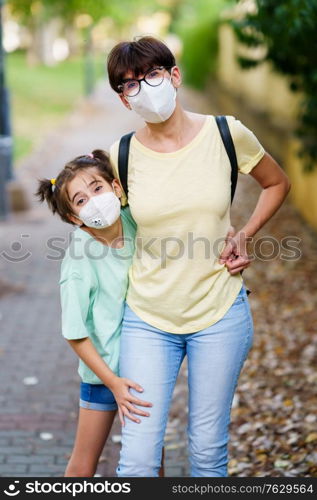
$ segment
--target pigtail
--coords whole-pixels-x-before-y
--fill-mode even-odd
[[[110,161],[109,154],[103,150],[99,149],[95,149],[97,150],[93,150],[92,154],[94,159],[100,160],[103,164],[108,165]]]
[[[93,157],[97,163],[99,168],[103,170],[103,171],[110,180],[111,181],[115,179],[115,175],[113,169],[111,165],[110,158],[109,154],[103,150],[99,149],[95,149],[97,150],[93,150],[92,155]]]
[[[50,179],[39,179],[38,182],[38,188],[36,192],[34,194],[38,199],[40,202],[44,202],[44,200],[46,201],[51,211],[54,213],[56,212],[57,208],[54,191],[55,191],[55,185],[53,185]]]

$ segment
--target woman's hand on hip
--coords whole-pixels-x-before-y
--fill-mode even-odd
[[[246,268],[250,265],[251,261],[247,253],[247,238],[243,232],[239,232],[234,235],[234,229],[231,225],[226,238],[226,244],[220,256],[219,261],[221,264],[225,264],[227,268],[231,275],[237,274]]]
[[[125,425],[124,416],[135,422],[140,424],[141,420],[136,417],[133,414],[144,416],[150,416],[149,413],[139,409],[134,406],[135,405],[143,406],[148,407],[152,407],[152,403],[141,400],[134,396],[128,391],[130,387],[134,389],[139,392],[143,392],[143,388],[138,384],[126,378],[116,377],[110,388],[113,393],[115,398],[118,405],[118,410],[120,421],[123,427]]]

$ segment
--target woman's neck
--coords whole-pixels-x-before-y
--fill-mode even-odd
[[[145,127],[137,132],[136,137],[144,145],[157,151],[166,152],[171,152],[181,148],[187,145],[199,131],[206,117],[205,116],[185,111],[177,100],[176,109],[170,118],[164,122],[160,123],[146,123]]]
[[[89,233],[92,237],[106,246],[117,248],[123,248],[124,244],[123,235],[123,231],[121,217],[119,217],[115,223],[108,227],[100,229],[96,229],[88,227],[81,227],[81,229]]]

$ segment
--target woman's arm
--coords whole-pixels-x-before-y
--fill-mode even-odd
[[[145,416],[150,416],[147,412],[135,408],[133,404],[148,407],[152,407],[151,403],[140,400],[130,394],[129,389],[131,387],[139,392],[143,392],[142,387],[136,383],[128,379],[121,378],[114,374],[102,358],[94,346],[89,337],[78,339],[68,339],[68,342],[76,353],[82,360],[113,393],[118,404],[119,410],[119,415],[122,425],[124,425],[124,415],[139,424],[139,420],[131,414],[134,413]]]
[[[283,170],[274,159],[273,157],[266,152],[262,159],[260,161],[252,170],[249,174],[261,185],[262,190],[255,209],[250,218],[240,232],[244,233],[246,237],[253,237],[277,211],[282,204],[287,195],[290,190],[291,186],[289,179]]]
[[[277,211],[282,204],[290,189],[291,185],[289,179],[283,170],[267,151],[260,161],[252,170],[249,174],[262,186],[262,191],[260,195],[256,206],[251,216],[242,229],[229,239],[220,257],[220,263],[226,263],[227,270],[232,274],[236,274],[248,266],[251,261],[248,256],[246,247],[248,239],[254,236]]]

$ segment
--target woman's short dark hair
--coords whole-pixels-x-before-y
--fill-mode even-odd
[[[109,81],[112,88],[115,92],[120,93],[118,86],[121,85],[123,78],[128,71],[132,72],[133,76],[137,77],[145,72],[155,66],[164,66],[170,68],[176,65],[175,57],[170,50],[162,41],[150,36],[145,36],[135,41],[127,42],[127,41],[118,43],[111,51],[108,57],[107,66]]]

